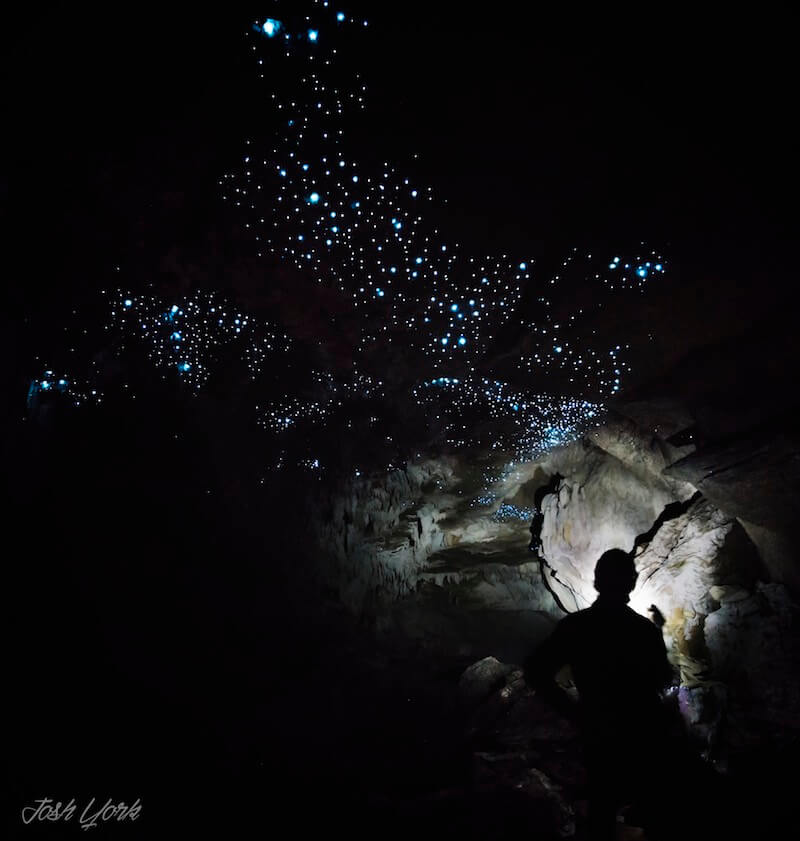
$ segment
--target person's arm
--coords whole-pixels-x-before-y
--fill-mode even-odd
[[[661,629],[664,623],[660,623],[656,622],[654,626],[653,641],[653,655],[652,659],[653,667],[653,676],[654,682],[658,691],[662,692],[672,686],[676,679],[676,675],[675,670],[669,661]]]
[[[562,620],[549,638],[544,641],[524,662],[524,676],[527,683],[532,689],[560,714],[574,722],[578,718],[578,705],[554,678],[561,668],[569,662],[569,630]]]

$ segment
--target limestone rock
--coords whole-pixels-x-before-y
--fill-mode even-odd
[[[784,449],[766,449],[767,469],[758,462],[763,450],[736,442],[712,450],[706,441],[664,440],[669,432],[685,430],[692,418],[673,411],[662,429],[642,404],[626,417],[617,416],[582,439],[528,463],[509,462],[507,454],[487,452],[470,459],[450,456],[410,463],[405,469],[353,481],[336,497],[321,504],[315,528],[331,562],[324,571],[330,587],[354,614],[374,616],[374,627],[414,639],[422,650],[480,659],[463,677],[463,697],[479,707],[474,726],[494,728],[495,737],[523,750],[541,732],[557,742],[560,724],[533,705],[532,694],[510,682],[510,670],[495,657],[518,663],[565,612],[585,608],[594,601],[593,571],[598,557],[609,548],[635,549],[638,578],[630,603],[643,616],[653,604],[665,619],[662,633],[681,676],[683,716],[702,742],[718,741],[722,732],[743,744],[758,730],[748,709],[761,709],[766,728],[795,727],[799,693],[789,655],[796,658],[794,608],[787,592],[765,581],[796,581],[786,523],[797,456],[787,435]],[[530,520],[537,505],[543,514],[540,548],[531,552]],[[708,711],[726,692],[729,720],[723,728]],[[777,496],[766,494],[770,470],[781,474]],[[781,530],[773,524],[768,510],[775,499]],[[653,429],[636,426],[634,415],[654,422]],[[552,779],[543,756],[536,767]]]
[[[677,647],[680,654],[691,657],[698,646],[693,646],[694,637],[702,633],[702,621],[711,608],[707,596],[719,579],[719,554],[733,526],[733,521],[705,500],[699,500],[682,515],[663,524],[651,542],[637,558],[638,581],[631,598],[631,605],[644,615],[651,604],[656,605],[667,620],[665,630]]]
[[[741,601],[750,597],[750,593],[742,587],[721,585],[722,586],[713,586],[709,588],[709,594],[714,600],[724,604],[730,602]]]
[[[796,598],[800,597],[800,564],[797,559],[797,552],[795,548],[793,535],[794,527],[779,531],[756,524],[739,516],[739,521],[750,539],[757,549],[771,579],[784,584]]]
[[[462,675],[459,681],[459,695],[463,702],[470,705],[475,704],[486,699],[501,687],[505,685],[507,676],[513,672],[513,667],[503,664],[494,657],[489,656],[484,658],[468,667]]]
[[[768,431],[753,432],[722,444],[706,446],[668,467],[665,472],[669,476],[690,482],[718,507],[730,514],[769,529],[784,533],[792,529],[800,513],[800,441],[795,433]]]
[[[632,443],[633,433],[624,426],[611,431],[601,429],[592,437],[548,456],[548,467],[563,476],[556,493],[546,496],[543,502],[542,554],[551,570],[551,584],[566,610],[586,608],[594,599],[593,574],[595,562],[606,550],[613,548],[631,551],[637,537],[650,529],[668,504],[680,502],[691,496],[692,488],[669,482],[660,474],[665,465],[664,454],[640,443],[638,447]]]
[[[714,673],[730,687],[731,724],[733,735],[740,744],[757,743],[766,739],[777,743],[786,738],[789,731],[800,735],[800,679],[796,666],[800,659],[800,615],[784,586],[778,583],[757,585],[756,592],[744,599],[725,602],[705,620],[704,635]]]

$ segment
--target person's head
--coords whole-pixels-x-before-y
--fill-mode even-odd
[[[610,549],[601,556],[596,564],[594,582],[595,589],[602,595],[626,600],[628,595],[633,589],[637,579],[637,573],[632,555],[620,549]]]

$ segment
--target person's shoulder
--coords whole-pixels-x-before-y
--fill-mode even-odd
[[[648,634],[652,636],[661,636],[661,632],[654,622],[634,610],[629,606],[627,606],[627,614],[629,621],[639,629],[642,634]]]
[[[565,615],[559,622],[559,626],[563,629],[567,631],[573,630],[582,627],[591,617],[591,613],[588,607]]]

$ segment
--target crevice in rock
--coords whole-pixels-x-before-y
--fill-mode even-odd
[[[547,483],[539,487],[536,491],[534,497],[534,512],[531,524],[529,528],[531,535],[531,541],[529,547],[530,551],[537,552],[541,544],[541,532],[544,522],[544,518],[542,510],[543,501],[546,496],[558,492],[559,484],[564,477],[557,472],[551,476]]]
[[[633,550],[634,554],[640,547],[645,548],[650,544],[657,533],[666,522],[676,519],[684,514],[698,501],[703,497],[701,491],[696,491],[690,498],[682,502],[674,502],[667,505],[648,531],[641,534],[635,538]]]
[[[578,604],[574,590],[566,583],[558,579],[555,568],[551,567],[543,556],[538,556],[539,561],[541,578],[546,588],[553,598],[559,609],[566,614],[574,612],[566,607],[550,583],[547,571],[558,583],[572,594],[577,610]]]
[[[698,436],[698,429],[696,423],[675,433],[666,439],[666,442],[675,447],[682,447],[691,444],[696,444]]]
[[[562,587],[570,592],[573,598],[576,611],[578,607],[578,601],[574,589],[557,577],[556,569],[549,564],[540,549],[541,545],[540,533],[543,522],[543,516],[540,523],[535,517],[531,526],[532,536],[532,541],[529,548],[537,553],[539,564],[541,580],[560,610],[566,614],[573,612],[566,607],[550,582],[550,577],[554,578]],[[557,513],[560,509],[560,497],[561,483],[564,477],[557,471],[551,478],[547,485],[540,489],[542,493],[537,492],[538,500],[538,509],[540,512],[545,497],[552,494],[555,498]],[[534,537],[533,532],[534,525],[538,526],[539,534]]]

